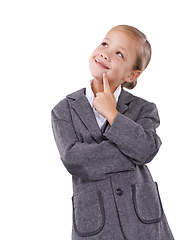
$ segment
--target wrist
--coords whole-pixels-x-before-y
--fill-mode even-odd
[[[112,112],[110,112],[109,116],[106,117],[108,122],[109,122],[109,123],[111,127],[113,123],[115,118],[116,117],[118,113],[117,109],[113,110]]]

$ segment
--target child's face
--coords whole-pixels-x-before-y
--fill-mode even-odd
[[[90,70],[93,77],[97,80],[102,82],[102,76],[105,71],[107,74],[110,85],[117,87],[117,86],[121,84],[125,81],[129,82],[131,81],[131,77],[134,72],[133,67],[136,61],[136,41],[129,36],[125,33],[120,31],[112,31],[107,34],[102,42],[93,52],[90,58],[89,63]]]

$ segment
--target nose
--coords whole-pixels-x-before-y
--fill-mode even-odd
[[[100,56],[102,58],[106,60],[106,61],[110,61],[110,59],[108,55],[109,54],[103,53],[101,53]]]

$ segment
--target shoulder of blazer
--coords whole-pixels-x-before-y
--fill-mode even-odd
[[[66,96],[66,98],[70,99],[74,99],[72,100],[76,99],[80,98],[80,97],[85,95],[86,88],[82,88],[82,89],[76,91]]]
[[[66,110],[68,113],[69,107],[69,103],[70,99],[71,101],[76,99],[80,98],[80,97],[85,95],[85,88],[83,88],[79,90],[72,93],[68,95],[63,99],[58,102],[52,110],[52,111],[59,119],[63,119],[66,115]]]
[[[137,106],[144,106],[148,104],[152,104],[152,103],[140,97],[134,95],[123,89],[122,90],[120,96],[118,100],[118,105],[122,105],[125,104],[129,105],[131,102],[132,106],[134,104]]]
[[[134,95],[123,89],[122,89],[121,93],[119,97],[118,102],[122,104],[127,104],[133,101],[138,102],[140,104],[144,105],[148,103],[151,103],[149,102],[148,101],[144,99]],[[69,99],[74,100],[78,99],[83,96],[85,96],[85,94],[86,88],[82,88],[82,89],[76,91],[72,93],[67,95],[66,98]]]
[[[153,104],[142,98],[136,96],[123,89],[122,90],[118,100],[118,109],[121,109],[121,113],[122,112],[128,108],[127,106],[130,104],[131,104],[137,108],[137,109],[142,107],[148,104]],[[66,98],[62,99],[52,110],[58,116],[56,117],[62,118],[64,115],[65,117],[65,110],[68,109],[69,109],[69,104],[70,100],[72,102],[85,96],[85,93],[86,89],[84,88],[81,89],[76,91],[72,93],[67,95]]]

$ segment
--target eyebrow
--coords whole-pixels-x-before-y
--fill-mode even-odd
[[[119,45],[119,47],[125,51],[126,53],[126,49],[123,47]],[[107,38],[103,38],[106,39],[112,42],[111,39]]]

